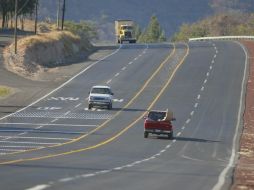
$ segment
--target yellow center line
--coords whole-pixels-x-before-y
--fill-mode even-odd
[[[9,154],[7,155],[12,155],[24,153],[30,152],[47,148],[51,148],[58,147],[70,144],[77,142],[86,137],[90,135],[104,127],[112,120],[116,118],[122,111],[130,106],[138,97],[141,94],[151,81],[157,74],[168,61],[175,53],[176,50],[175,45],[174,43],[173,45],[173,50],[160,65],[156,70],[149,78],[146,82],[133,98],[122,108],[117,112],[114,114],[115,115],[108,120],[107,120],[99,126],[96,128],[81,136],[70,141],[63,143],[55,145],[53,145],[45,147],[31,149],[20,152],[7,153]]]
[[[145,112],[133,122],[125,128],[110,138],[102,142],[95,145],[84,148],[73,150],[70,151],[57,154],[52,154],[44,156],[31,158],[14,160],[10,161],[0,162],[0,165],[3,165],[17,163],[28,161],[34,161],[39,160],[56,157],[60,156],[69,155],[75,153],[83,152],[84,151],[94,149],[100,147],[109,143],[113,141],[130,129],[132,127],[140,120],[144,117],[145,113]],[[147,110],[151,109],[165,91],[167,87],[168,87],[176,73],[179,68],[184,62],[189,53],[189,48],[188,44],[185,44],[187,48],[185,55],[175,68],[173,72],[170,76],[164,87],[161,90],[154,100],[150,105]]]
[[[141,119],[142,119],[145,114],[145,111],[143,114],[128,126],[114,136],[102,142],[95,145],[80,149],[74,150],[69,151],[57,154],[52,154],[44,156],[31,158],[8,161],[0,162],[0,166],[1,165],[16,163],[27,161],[32,161],[50,158],[76,153],[96,148],[109,143],[110,142],[111,142],[120,136],[133,126]],[[178,69],[182,64],[189,53],[189,48],[187,44],[186,43],[187,49],[186,53],[185,55],[178,65],[177,65],[166,84],[165,85],[157,96],[147,109],[151,109],[171,82],[175,74]],[[165,59],[161,65],[156,71],[149,79],[137,94],[132,99],[127,105],[115,114],[114,118],[118,115],[134,101],[140,94],[154,77],[160,70],[164,64],[168,61],[170,57],[174,54],[175,50],[175,44],[174,46],[174,51]],[[106,121],[100,126],[94,130],[91,131],[90,134],[98,130],[107,124],[110,121]],[[89,135],[87,134],[73,141],[70,142],[76,142],[81,139]],[[71,143],[67,143],[65,144],[69,144]]]

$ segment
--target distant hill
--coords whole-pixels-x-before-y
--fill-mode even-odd
[[[252,4],[254,8],[254,0],[84,0],[66,0],[66,19],[77,21],[82,20],[92,20],[101,23],[100,36],[105,39],[106,37],[112,39],[114,35],[114,30],[113,21],[119,19],[131,19],[138,23],[143,28],[147,25],[152,15],[156,15],[162,27],[165,31],[168,37],[172,36],[179,28],[184,23],[192,23],[211,15],[216,11],[231,10],[237,8],[240,10],[248,10]],[[41,0],[39,14],[41,19],[50,18],[54,20],[56,19],[57,4],[58,0]]]

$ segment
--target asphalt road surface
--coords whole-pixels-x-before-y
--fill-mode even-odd
[[[142,44],[130,45],[126,44],[116,48],[113,53],[91,64],[85,69],[51,93],[25,108],[1,119],[0,124],[0,183],[1,189],[28,189],[32,190],[53,189],[59,189],[63,190],[74,189],[112,190],[116,189],[129,190],[166,189],[229,189],[231,181],[232,172],[240,129],[246,65],[246,55],[243,49],[237,42],[197,42],[189,44],[156,44],[150,45]],[[174,140],[169,140],[163,137],[151,136],[145,140],[143,136],[143,117],[148,109],[168,109],[173,111],[177,120],[174,123]],[[96,109],[88,110],[87,98],[91,85],[110,85],[114,93],[113,110]]]

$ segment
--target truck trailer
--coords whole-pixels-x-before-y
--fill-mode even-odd
[[[131,20],[116,20],[115,23],[115,29],[116,39],[116,43],[121,44],[125,41],[126,41],[130,43],[136,43],[136,39],[134,35],[134,22]]]

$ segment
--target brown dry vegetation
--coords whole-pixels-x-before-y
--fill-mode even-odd
[[[249,35],[254,35],[254,13],[252,14],[232,13],[228,13],[226,14],[219,14],[205,19],[200,21],[193,24],[183,24],[181,27],[179,32],[175,34],[172,40],[175,41],[186,41],[190,38],[197,37],[220,36],[228,36]]]
[[[10,71],[25,77],[30,78],[36,79],[37,74],[46,70],[53,67],[60,66],[66,64],[66,58],[74,56],[81,51],[89,50],[92,46],[88,41],[80,38],[81,37],[73,34],[73,33],[66,31],[54,31],[48,33],[31,36],[23,38],[18,41],[18,51],[16,55],[14,52],[14,43],[4,49],[4,57],[5,67]]]

